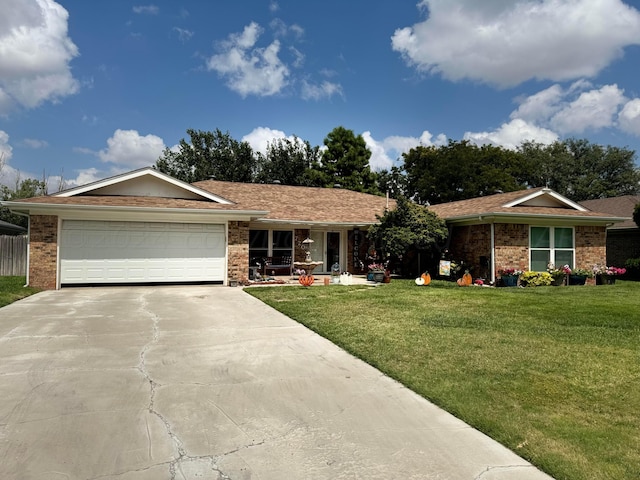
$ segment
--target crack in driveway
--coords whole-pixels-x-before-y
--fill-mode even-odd
[[[218,480],[230,480],[232,479],[218,468],[217,462],[228,455],[232,455],[244,449],[262,445],[265,441],[243,445],[219,455],[203,455],[199,456],[189,455],[182,441],[174,431],[172,426],[168,419],[156,409],[155,400],[157,388],[163,385],[152,378],[146,364],[146,357],[150,349],[157,344],[160,334],[159,321],[160,317],[149,309],[149,302],[144,294],[141,298],[141,308],[150,318],[152,322],[152,336],[149,342],[144,345],[139,355],[139,362],[136,368],[143,376],[149,384],[150,390],[149,403],[147,407],[148,412],[158,418],[162,423],[177,452],[177,456],[172,461],[156,464],[139,471],[144,471],[159,466],[168,465],[171,480],[184,479],[188,478],[183,469],[184,465],[196,462],[205,464],[206,468],[218,474]],[[153,458],[151,434],[147,423],[148,452],[149,457]],[[124,472],[116,475],[123,475],[128,472]]]

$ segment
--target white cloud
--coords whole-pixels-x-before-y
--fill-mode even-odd
[[[637,136],[640,136],[640,99],[636,98],[626,103],[619,114],[619,125],[622,130]]]
[[[586,92],[582,92],[578,97],[555,114],[550,121],[551,127],[561,133],[582,133],[586,130],[595,130],[613,126],[619,109],[626,101],[623,91],[615,85],[606,85],[597,90],[594,89]]]
[[[9,136],[5,131],[0,130],[0,156],[2,163],[0,165],[1,166],[10,160],[12,156],[12,148],[9,142]]]
[[[192,38],[194,34],[194,32],[190,30],[177,27],[173,27],[173,31],[177,32],[179,40],[184,43]]]
[[[566,89],[557,84],[530,96],[520,100],[520,106],[509,115],[512,120],[520,119],[529,124],[550,129],[564,135],[571,134],[581,134],[588,130],[595,130],[619,126],[615,123],[619,120],[621,128],[633,133],[633,129],[627,120],[632,107],[624,113],[619,111],[628,101],[623,90],[616,85],[605,85],[595,89],[589,82],[581,80],[574,83]]]
[[[303,79],[302,84],[301,95],[304,100],[319,100],[323,98],[329,98],[335,95],[344,96],[342,87],[340,84],[331,82],[325,80],[319,84],[313,84]]]
[[[153,165],[162,153],[165,147],[163,140],[160,137],[150,134],[142,136],[135,130],[124,130],[118,129],[114,133],[107,141],[107,148],[103,149],[96,153],[102,162],[110,163],[118,167],[128,169],[133,169],[145,167]]]
[[[46,101],[56,101],[63,97],[76,93],[80,84],[71,76],[70,61],[79,54],[76,46],[68,36],[68,12],[60,5],[52,0],[3,0],[3,13],[0,17],[0,100],[0,114],[6,114],[17,106],[34,108]]]
[[[279,58],[280,43],[277,39],[265,48],[254,47],[262,31],[261,27],[253,21],[250,25],[246,26],[241,34],[231,34],[227,41],[221,43],[220,47],[221,53],[211,56],[208,60],[206,65],[208,70],[214,70],[227,81],[227,86],[238,93],[243,97],[250,95],[267,96],[273,95],[279,92],[288,85],[289,69]]]
[[[133,6],[133,12],[139,14],[157,15],[159,12],[159,7],[155,5],[151,4],[149,5],[145,5]]]
[[[618,0],[537,0],[480,2],[473,0],[422,0],[419,5],[428,10],[428,18],[414,26],[397,29],[391,38],[392,48],[401,54],[407,63],[422,72],[441,75],[450,80],[471,79],[503,87],[513,86],[531,79],[560,81],[593,76],[622,55],[624,47],[640,44],[640,12]]]
[[[254,152],[259,152],[264,155],[266,154],[268,143],[271,143],[276,140],[281,139],[287,139],[293,142],[295,137],[292,135],[288,136],[282,131],[273,129],[266,127],[257,127],[248,134],[242,137],[241,141],[246,141],[250,145]],[[303,140],[298,139],[299,143]]]
[[[521,119],[514,119],[509,122],[502,125],[497,130],[490,132],[466,132],[462,138],[466,139],[477,145],[491,144],[514,150],[521,144],[526,141],[533,141],[537,143],[548,144],[552,143],[558,139],[558,135],[552,131],[527,122]]]
[[[37,139],[25,138],[19,143],[22,145],[28,148],[34,149],[38,149],[45,148],[49,145],[47,141]]]
[[[428,131],[424,131],[420,137],[389,136],[381,141],[375,140],[369,131],[365,131],[362,135],[368,148],[372,153],[369,163],[373,171],[389,170],[403,154],[418,146],[444,145],[448,142],[445,134],[439,134],[434,140],[432,134]]]

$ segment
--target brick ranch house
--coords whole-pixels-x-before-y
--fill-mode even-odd
[[[248,278],[257,260],[267,257],[300,261],[304,260],[303,239],[312,238],[312,260],[323,262],[314,272],[329,272],[334,262],[351,273],[363,273],[368,250],[366,231],[386,209],[394,209],[395,202],[382,197],[339,189],[208,181],[187,184],[149,168],[145,168],[47,196],[1,203],[15,212],[29,216],[28,285],[45,289],[55,289],[70,285],[203,282],[228,284]],[[474,265],[474,275],[494,279],[499,268],[544,269],[549,261],[581,266],[604,262],[606,257],[606,226],[624,219],[593,212],[547,189],[536,189],[496,195],[428,207],[447,221],[450,229],[449,248],[452,255]]]
[[[227,284],[248,278],[255,259],[266,257],[291,257],[290,263],[304,260],[306,253],[302,248],[302,240],[312,238],[312,260],[324,262],[313,273],[328,272],[336,261],[343,270],[360,273],[367,252],[366,231],[387,208],[395,208],[395,202],[382,197],[339,189],[300,187],[270,184],[249,184],[215,181],[206,181],[187,184],[149,168],[145,168],[51,195],[1,203],[15,212],[29,216],[28,285],[45,289],[57,289],[63,286],[105,284],[206,282]]]
[[[449,242],[448,249],[452,258],[463,260],[471,265],[473,276],[494,280],[501,268],[513,268],[521,270],[545,271],[550,262],[558,266],[567,264],[574,268],[590,268],[595,264],[606,264],[607,227],[625,220],[617,216],[595,212],[547,188],[538,188],[498,194],[428,207],[445,220],[449,227]]]

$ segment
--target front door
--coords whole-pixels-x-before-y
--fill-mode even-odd
[[[340,232],[310,231],[310,237],[313,241],[310,248],[312,260],[315,261],[322,261],[324,264],[316,268],[316,272],[329,272],[333,264],[337,262],[340,264]]]

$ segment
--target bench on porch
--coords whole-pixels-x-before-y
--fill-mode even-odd
[[[271,275],[273,271],[275,274],[280,273],[282,274],[282,271],[286,271],[285,275],[291,275],[293,265],[291,256],[282,256],[280,257],[264,257],[262,264],[262,274],[266,276],[267,275]]]

